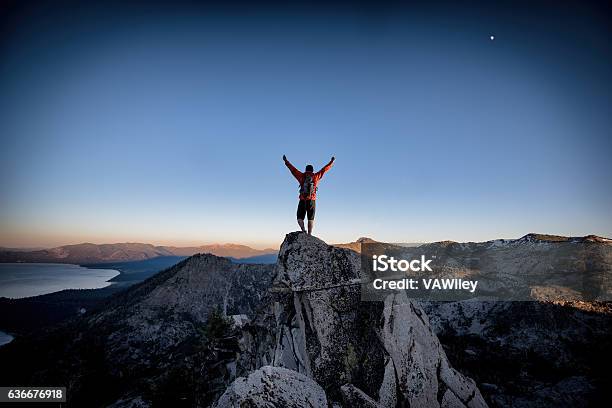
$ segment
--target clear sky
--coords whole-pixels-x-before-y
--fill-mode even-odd
[[[386,7],[311,6],[219,7],[192,5],[138,4],[41,2],[25,6],[16,2],[2,10],[0,52],[0,246],[48,246],[87,241],[96,243],[134,241],[180,245],[235,241],[259,247],[278,245],[286,233],[295,229],[298,186],[280,160],[284,153],[299,169],[310,163],[320,169],[334,154],[338,162],[320,183],[315,234],[330,242],[352,241],[360,236],[403,242],[442,240],[471,241],[519,237],[529,232],[612,236],[612,111],[612,40],[609,10],[599,3],[559,2],[491,7],[494,2],[459,7],[451,3],[426,6]]]

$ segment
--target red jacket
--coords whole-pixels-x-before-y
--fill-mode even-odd
[[[320,170],[316,173],[310,172],[303,173],[296,168],[286,159],[285,163],[293,175],[297,180],[301,186],[304,180],[305,174],[311,174],[313,179],[313,183],[315,187],[315,192],[308,196],[300,193],[299,200],[316,200],[316,193],[317,187],[319,182],[323,176],[333,165],[333,161],[331,161]]]

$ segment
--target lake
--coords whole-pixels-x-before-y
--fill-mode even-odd
[[[0,263],[0,297],[21,298],[35,296],[60,291],[66,289],[91,289],[102,288],[110,285],[108,280],[118,275],[118,271],[111,269],[92,269],[70,264],[38,263]]]
[[[0,331],[0,346],[10,343],[13,339],[13,336],[10,335],[4,332]]]

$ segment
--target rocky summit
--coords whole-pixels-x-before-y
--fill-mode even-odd
[[[487,406],[474,382],[452,368],[422,309],[407,298],[404,292],[389,296],[384,302],[361,302],[359,280],[360,256],[352,250],[330,246],[318,239],[301,233],[292,233],[287,236],[280,250],[276,270],[275,285],[288,285],[290,291],[279,296],[275,304],[277,328],[277,343],[275,349],[274,364],[300,372],[313,379],[325,389],[329,400],[339,404],[358,399],[364,404],[373,403],[387,407],[400,406],[423,407],[448,406]]]

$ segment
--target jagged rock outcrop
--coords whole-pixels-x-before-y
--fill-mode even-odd
[[[422,309],[407,298],[403,291],[389,297],[384,302],[361,302],[359,281],[360,256],[351,250],[330,246],[318,239],[301,233],[292,233],[287,235],[279,253],[275,282],[276,287],[286,286],[289,291],[280,295],[276,304],[277,336],[274,364],[303,373],[318,382],[325,390],[329,399],[340,403],[350,395],[352,399],[357,389],[379,405],[387,407],[398,406],[424,407],[443,406],[464,406],[477,407],[486,405],[474,382],[450,367],[447,358]]]
[[[424,253],[436,259],[438,271],[452,265],[454,272],[478,278],[483,295],[492,294],[492,290],[524,287],[529,289],[521,299],[530,301],[492,301],[485,296],[470,300],[446,302],[428,301],[419,302],[430,318],[430,323],[457,367],[477,380],[488,401],[497,406],[597,406],[607,399],[607,390],[600,386],[607,381],[612,360],[608,355],[612,344],[612,259],[612,240],[595,236],[566,237],[537,234],[529,234],[517,240],[497,240],[479,243],[432,243],[413,249],[413,255]]]
[[[455,302],[423,302],[422,306],[427,312],[433,329],[447,348],[446,352],[464,373],[472,375],[479,383],[488,400],[495,406],[522,406],[529,407],[550,406],[583,407],[600,405],[607,400],[607,391],[601,387],[607,380],[612,362],[608,352],[612,346],[612,314],[609,304],[581,304],[577,305],[536,302],[498,302],[471,300]]]
[[[324,391],[317,383],[308,377],[295,371],[279,367],[265,366],[244,377],[237,378],[213,406],[217,408],[234,408],[238,407],[261,408],[273,407],[300,408],[306,407],[319,408],[328,408],[327,399]]]
[[[381,408],[384,406],[375,401],[361,390],[356,387],[352,384],[347,384],[342,386],[340,390],[342,395],[342,401],[344,405],[348,407],[361,408]]]

